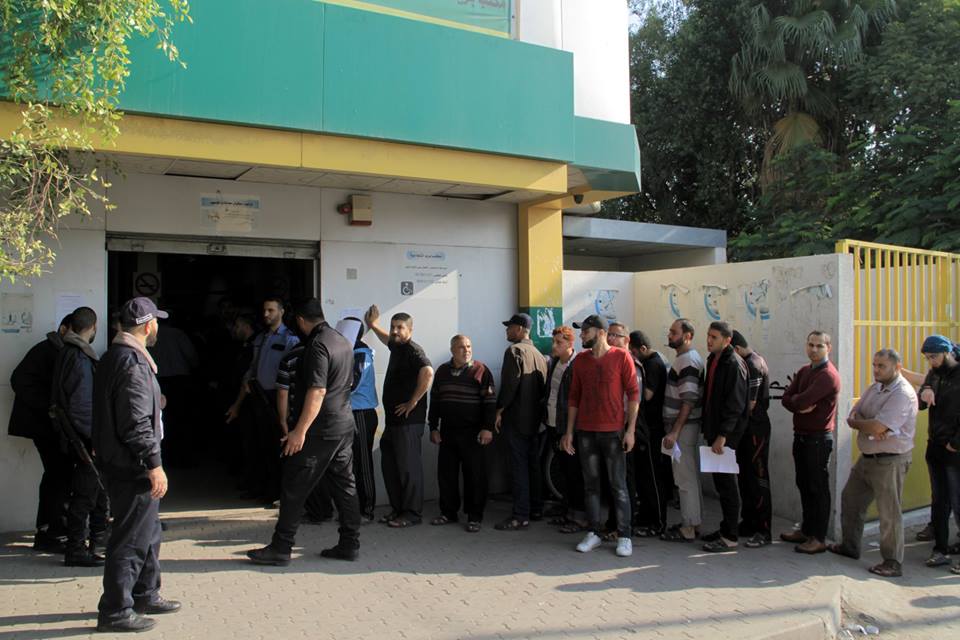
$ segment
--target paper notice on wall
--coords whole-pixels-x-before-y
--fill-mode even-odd
[[[254,230],[261,207],[260,197],[254,195],[226,194],[220,192],[213,194],[201,194],[200,203],[204,226],[213,226],[218,233],[226,235],[237,233],[248,233]]]
[[[403,249],[402,270],[399,280],[399,294],[405,296],[414,296],[423,299],[454,301],[458,299],[459,273],[448,262],[448,257],[445,250],[432,249]]]
[[[53,322],[58,323],[67,315],[73,312],[76,308],[84,306],[89,306],[83,294],[75,292],[57,292],[55,299],[55,312]]]
[[[3,293],[0,299],[0,332],[9,334],[32,333],[33,329],[33,293]]]

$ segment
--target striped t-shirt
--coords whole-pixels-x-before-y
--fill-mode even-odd
[[[701,376],[704,365],[703,361],[697,351],[692,349],[675,359],[668,371],[663,410],[664,423],[667,430],[671,429],[684,403],[694,406],[687,418],[687,422],[699,421],[701,416],[701,408],[699,402],[702,391]]]

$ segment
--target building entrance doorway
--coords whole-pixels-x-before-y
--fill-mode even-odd
[[[171,484],[163,511],[187,511],[252,506],[242,498],[249,487],[243,486],[245,459],[244,436],[250,417],[227,424],[224,414],[237,397],[243,374],[251,359],[251,341],[242,327],[252,323],[255,332],[262,330],[262,300],[277,296],[287,304],[316,294],[316,248],[280,246],[220,243],[210,253],[210,242],[127,237],[108,239],[108,306],[114,312],[126,299],[141,295],[153,298],[171,317],[161,323],[157,346],[151,349],[158,366],[158,376],[165,396],[163,458]],[[294,328],[292,312],[288,310],[284,319],[288,327]]]

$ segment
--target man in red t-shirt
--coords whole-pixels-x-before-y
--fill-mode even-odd
[[[566,433],[561,440],[562,448],[571,456],[575,451],[573,444],[575,430],[585,487],[585,503],[590,530],[576,548],[580,552],[589,552],[601,544],[601,464],[606,468],[617,518],[617,556],[626,557],[632,555],[631,524],[631,508],[626,479],[626,454],[634,448],[635,428],[639,407],[639,386],[632,358],[624,349],[609,346],[606,339],[608,326],[605,318],[591,314],[581,323],[572,325],[581,330],[581,341],[585,350],[573,361],[572,378],[568,402]],[[626,417],[624,409],[625,396],[627,400]]]

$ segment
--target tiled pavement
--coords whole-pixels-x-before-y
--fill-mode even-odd
[[[921,566],[930,545],[913,543],[907,551],[907,576],[895,582],[878,579],[864,570],[878,557],[875,548],[859,563],[827,554],[802,557],[785,544],[718,555],[705,554],[693,545],[637,540],[633,558],[617,559],[610,544],[584,556],[573,551],[577,536],[563,535],[541,522],[522,532],[495,532],[490,524],[506,513],[506,502],[493,502],[485,528],[479,534],[467,534],[457,526],[435,527],[424,525],[395,531],[376,524],[363,527],[361,560],[351,563],[323,560],[315,553],[336,540],[334,525],[302,527],[296,560],[287,568],[255,568],[244,559],[243,551],[268,541],[276,511],[250,508],[164,512],[169,527],[162,546],[163,595],[185,601],[181,613],[162,617],[147,638],[337,638],[479,638],[676,638],[745,639],[765,637],[812,639],[832,636],[842,596],[847,622],[864,613],[879,624],[882,638],[960,638],[960,577]],[[27,535],[9,534],[0,543],[0,638],[62,638],[87,636],[92,631],[100,585],[100,570],[64,568],[59,557],[32,553]],[[716,521],[716,505],[708,505],[708,523]],[[427,503],[428,516],[437,507]]]

